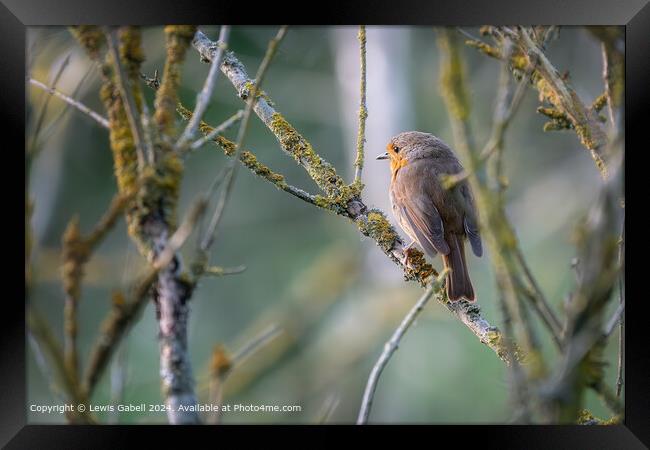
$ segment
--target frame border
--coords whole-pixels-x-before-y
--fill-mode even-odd
[[[398,3],[379,0],[371,8],[359,2],[328,4],[318,10],[314,4],[309,15],[299,19],[305,24],[352,24],[360,21],[369,24],[407,23],[415,25],[461,25],[529,23],[551,23],[561,25],[626,25],[626,56],[625,125],[626,147],[631,148],[634,142],[643,151],[649,141],[643,132],[643,112],[647,111],[650,100],[650,5],[647,0],[576,0],[570,3],[563,0],[529,0],[525,6],[515,0],[496,0],[489,3],[448,2],[443,6],[439,3],[402,0]],[[164,7],[152,0],[134,4],[129,0],[66,0],[64,4],[45,0],[0,0],[0,22],[4,37],[0,42],[1,53],[4,57],[0,69],[0,114],[4,131],[3,140],[18,145],[6,145],[5,152],[19,159],[18,149],[25,145],[25,38],[27,26],[50,25],[130,23],[144,25],[167,23],[229,22],[237,25],[245,16],[241,3],[232,0],[165,2]],[[570,426],[489,426],[477,425],[459,426],[435,425],[436,438],[457,441],[460,430],[464,444],[475,443],[481,445],[498,443],[499,448],[647,448],[650,443],[650,353],[647,349],[647,336],[643,334],[647,315],[642,312],[645,298],[627,304],[625,314],[626,370],[625,377],[626,393],[624,425],[601,427]],[[20,291],[4,300],[8,319],[0,329],[0,403],[3,407],[0,425],[0,446],[12,440],[6,448],[41,448],[45,444],[73,448],[83,447],[106,448],[134,444],[134,434],[153,430],[157,438],[169,442],[172,426],[107,426],[26,425],[26,353],[25,312]],[[295,426],[290,430],[298,435],[308,430],[323,436],[331,429],[362,434],[393,429],[403,432],[406,425],[386,427],[329,426],[325,427]],[[256,17],[271,21],[287,21],[287,10],[270,3],[255,6]],[[215,436],[213,427],[183,427],[183,431],[191,430],[192,441],[200,433],[212,441]],[[237,433],[247,441],[251,436],[243,426],[220,428],[219,432]],[[432,430],[428,426],[408,427],[408,433],[419,433],[430,438]],[[1,177],[5,193],[16,189],[6,177]],[[286,426],[262,426],[271,436]],[[16,213],[25,207],[20,196],[14,196]],[[636,253],[626,248],[626,268]],[[633,223],[628,212],[626,224],[628,237]],[[20,233],[20,224],[16,220],[15,227],[8,236]],[[626,291],[636,283],[627,276]],[[634,189],[626,189],[626,204],[630,203],[630,193]],[[14,263],[15,280],[22,278]],[[16,253],[22,252],[16,238]]]

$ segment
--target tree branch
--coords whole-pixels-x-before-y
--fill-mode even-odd
[[[360,184],[364,161],[364,150],[366,121],[368,114],[366,103],[366,31],[365,26],[361,25],[359,29],[358,37],[360,46],[360,96],[359,119],[359,124],[357,140],[357,153],[355,163],[355,182]]]
[[[372,238],[384,253],[403,270],[406,280],[416,280],[422,285],[438,274],[419,251],[411,249],[408,260],[408,265],[404,265],[404,244],[382,211],[368,208],[360,198],[360,190],[358,185],[347,186],[333,167],[315,152],[310,143],[293,128],[273,107],[267,94],[262,94],[254,106],[254,111],[272,132],[278,140],[283,151],[294,158],[305,170],[327,196],[314,196],[314,205],[334,212],[353,221],[363,235]],[[435,296],[445,306],[477,336],[479,340],[493,350],[502,359],[506,359],[505,350],[500,331],[490,324],[480,315],[480,306],[466,302],[448,302],[443,291]],[[241,97],[247,98],[250,82],[244,66],[231,51],[224,56],[221,68],[222,72],[227,76]],[[201,31],[197,31],[193,45],[205,61],[210,62],[213,54],[211,48],[215,45]]]
[[[365,388],[363,399],[357,420],[357,425],[362,425],[367,423],[372,405],[376,388],[381,374],[388,363],[392,355],[397,349],[403,337],[424,307],[434,292],[434,286],[429,286],[424,293],[403,319],[401,323],[386,343],[380,356],[373,368]]]
[[[607,141],[606,135],[594,111],[586,107],[566,80],[562,79],[557,70],[550,62],[544,53],[533,39],[528,29],[524,27],[518,27],[514,39],[519,48],[528,61],[528,65],[535,68],[537,88],[542,96],[547,100],[558,110],[566,115],[584,146],[591,151],[594,160],[603,178],[607,178],[607,167],[602,151]]]
[[[220,31],[217,51],[215,57],[210,66],[209,72],[202,89],[197,96],[196,105],[191,119],[186,126],[182,134],[176,144],[176,150],[182,152],[188,142],[192,139],[198,128],[200,122],[206,110],[211,99],[218,75],[222,57],[224,51],[227,47],[228,39],[230,32],[230,26],[222,25]]]
[[[89,116],[97,123],[104,128],[109,129],[109,124],[108,120],[78,101],[52,88],[37,80],[30,78],[29,83],[35,86],[62,100],[79,111]]]
[[[215,233],[223,215],[224,210],[233,188],[236,175],[236,170],[239,166],[236,162],[241,156],[245,137],[248,129],[248,125],[252,111],[257,101],[260,88],[270,63],[274,56],[280,43],[286,34],[287,25],[281,27],[276,36],[269,42],[267,50],[263,60],[259,67],[255,82],[252,86],[247,102],[246,108],[240,126],[235,147],[235,154],[228,167],[224,176],[224,184],[213,215],[207,230],[201,243],[201,251],[206,252],[211,245],[215,237]]]
[[[115,69],[115,81],[119,90],[130,127],[135,144],[138,160],[138,165],[140,173],[144,170],[146,159],[145,155],[150,153],[145,143],[145,139],[139,112],[129,82],[128,76],[121,60],[119,49],[119,43],[116,29],[110,29],[106,32],[109,49]]]

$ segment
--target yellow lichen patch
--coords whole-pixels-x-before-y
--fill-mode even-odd
[[[380,248],[386,253],[391,251],[399,237],[392,226],[380,210],[370,210],[367,215],[359,216],[356,222],[358,227],[362,234],[371,238],[376,241]]]
[[[111,148],[113,153],[114,164],[114,168],[119,190],[122,193],[128,195],[135,192],[135,186],[137,179],[137,155],[133,138],[126,114],[124,110],[120,94],[112,81],[108,80],[102,85],[100,92],[100,96],[108,113],[110,130],[109,135]]]
[[[604,92],[595,99],[591,106],[591,109],[595,111],[600,111],[607,103],[607,94],[608,93]]]
[[[528,61],[526,57],[523,53],[518,52],[513,54],[510,59],[510,64],[512,68],[522,72],[526,71],[528,67]]]
[[[622,419],[621,415],[613,415],[610,419],[604,420],[597,417],[593,415],[590,411],[586,409],[582,409],[579,413],[577,420],[577,424],[584,425],[616,425],[621,423]]]
[[[115,307],[119,308],[123,307],[126,303],[126,299],[124,295],[121,291],[117,291],[113,293],[111,297],[112,303]]]
[[[255,82],[251,80],[245,82],[240,90],[239,94],[242,99],[245,100],[249,97],[252,92],[255,92],[255,98],[263,98],[269,105],[273,105],[272,101],[266,92],[262,90],[258,91]]]
[[[495,328],[487,332],[487,345],[494,350],[501,359],[509,364],[513,362],[508,354],[508,344],[502,332]],[[525,359],[525,354],[517,344],[510,339],[510,343],[512,347],[513,357],[515,361],[523,362]]]
[[[465,40],[465,44],[469,46],[477,49],[482,52],[488,56],[493,57],[491,58],[501,59],[501,53],[499,49],[489,45],[481,41],[473,40]]]
[[[272,116],[271,124],[269,126],[285,151],[292,155],[297,162],[305,167],[310,176],[319,187],[326,193],[327,197],[336,198],[339,194],[339,190],[345,186],[344,182],[337,174],[334,168],[329,163],[325,161],[315,152],[310,143],[305,140],[280,114],[276,112]]]
[[[343,185],[339,187],[337,192],[330,196],[321,196],[319,195],[315,196],[315,202],[317,206],[336,212],[337,214],[348,215],[348,206],[351,201],[359,198],[364,185],[358,180],[356,180],[349,185]]]
[[[427,284],[431,276],[438,276],[438,272],[426,260],[423,253],[418,250],[411,248],[409,252],[407,264],[404,268],[404,275],[406,280],[417,280],[423,286]]]

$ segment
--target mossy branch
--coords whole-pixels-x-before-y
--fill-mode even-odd
[[[525,56],[529,67],[535,67],[535,77],[534,81],[542,99],[546,100],[559,111],[565,114],[579,138],[584,147],[591,151],[594,160],[603,178],[607,178],[607,168],[603,153],[603,149],[607,142],[607,138],[603,128],[595,112],[584,105],[568,81],[563,78],[551,63],[530,34],[530,30],[524,27],[517,27],[515,42]]]
[[[112,228],[132,197],[119,195],[114,198],[106,212],[87,237],[82,236],[79,227],[79,219],[75,216],[69,223],[63,235],[63,243],[62,257],[63,261],[62,274],[65,297],[64,310],[64,330],[65,334],[64,347],[64,357],[66,369],[74,382],[78,382],[78,374],[79,370],[77,348],[77,330],[78,326],[77,313],[77,308],[80,296],[81,283],[84,275],[84,267],[98,244]]]
[[[356,148],[355,171],[355,176],[354,181],[361,184],[361,178],[364,162],[364,152],[365,138],[366,120],[368,116],[366,101],[366,86],[367,82],[366,78],[366,30],[362,24],[359,28],[358,37],[360,48],[360,95],[359,118],[359,123]]]
[[[126,214],[129,234],[136,243],[141,254],[154,266],[146,278],[147,283],[154,283],[153,297],[156,304],[159,329],[161,375],[165,402],[171,407],[167,417],[171,423],[198,423],[198,414],[179,410],[179,406],[196,404],[187,345],[188,302],[192,292],[192,283],[184,277],[179,258],[170,249],[176,248],[179,233],[190,234],[183,226],[174,233],[176,209],[183,170],[182,161],[171,144],[175,132],[174,121],[181,66],[195,30],[194,26],[175,25],[165,27],[167,56],[161,84],[156,94],[154,120],[157,125],[154,130],[148,128],[143,140],[144,145],[152,144],[151,164],[138,168],[138,134],[139,114],[145,107],[138,84],[140,79],[140,64],[143,59],[138,31],[130,27],[120,30],[119,56],[112,37],[112,60],[102,61],[100,57],[103,40],[98,35],[97,27],[78,27],[72,31],[90,55],[100,66],[103,79],[101,97],[109,116],[110,140],[119,192],[124,195],[135,194],[134,205]],[[86,373],[87,391],[91,391],[114,348],[105,344],[116,345],[145,301],[148,286],[137,291],[143,295],[130,303],[125,312],[120,308],[114,309],[107,318],[105,332],[110,336],[96,346]],[[123,93],[126,77],[131,83],[133,97],[132,102]],[[136,121],[129,120],[129,114],[138,116]]]
[[[520,286],[524,286],[520,266],[516,256],[517,242],[514,230],[505,215],[499,194],[490,189],[480,167],[480,157],[474,147],[469,124],[469,97],[466,87],[464,63],[459,47],[457,34],[450,29],[441,29],[438,40],[443,59],[440,69],[441,92],[447,107],[454,136],[455,146],[468,166],[468,180],[476,197],[477,209],[482,213],[479,217],[482,232],[490,249],[490,255],[495,271],[506,324],[512,319],[514,328],[509,334],[508,339],[516,339],[520,343],[528,363],[523,366],[531,380],[539,378],[545,371],[538,340],[534,333],[522,301]],[[521,395],[525,388],[520,377],[515,376],[520,367],[516,363],[512,368],[516,385],[514,391],[522,408],[527,411],[527,403]],[[510,361],[515,360],[513,347],[509,344],[505,346]]]
[[[356,182],[351,185],[346,185],[333,166],[327,162],[316,153],[312,146],[273,106],[268,95],[262,95],[255,104],[254,111],[267,127],[273,132],[283,151],[295,159],[307,172],[317,185],[327,195],[315,197],[315,205],[350,219],[355,223],[362,234],[374,240],[383,252],[404,271],[405,279],[417,281],[423,286],[438,274],[419,251],[411,249],[408,260],[408,264],[404,265],[404,243],[381,210],[368,208],[360,198],[362,185]],[[480,341],[496,352],[499,357],[503,357],[503,346],[498,329],[490,325],[480,314],[480,307],[463,302],[447,302],[444,293],[437,293],[436,298],[442,303],[478,337]],[[231,51],[224,56],[221,69],[231,82],[241,98],[245,100],[250,92],[250,82],[245,68]],[[204,62],[210,62],[213,56],[216,44],[207,38],[201,31],[197,31],[193,44]]]
[[[608,141],[598,114],[598,109],[585,106],[566,78],[561,75],[548,59],[542,47],[552,32],[552,27],[547,28],[546,32],[527,27],[517,27],[513,29],[506,27],[484,27],[483,32],[492,35],[499,45],[510,39],[516,46],[517,50],[506,57],[501,49],[476,40],[469,40],[465,43],[491,57],[507,61],[516,77],[521,77],[522,73],[530,73],[534,88],[539,92],[540,101],[549,103],[552,108],[544,106],[538,109],[539,113],[549,116],[552,120],[544,125],[544,131],[574,129],[583,146],[589,150],[595,163],[603,178],[607,178],[607,167],[603,149]]]

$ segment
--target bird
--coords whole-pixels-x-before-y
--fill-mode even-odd
[[[393,213],[401,228],[413,241],[405,248],[405,257],[407,261],[410,248],[416,243],[432,258],[441,253],[444,266],[448,271],[446,282],[446,292],[450,301],[465,299],[472,303],[477,300],[469,275],[464,248],[465,241],[469,240],[473,253],[480,258],[483,253],[477,214],[472,193],[466,180],[460,179],[449,189],[445,188],[440,176],[458,174],[463,171],[463,167],[451,148],[440,139],[432,134],[418,131],[407,131],[392,137],[387,145],[386,152],[376,156],[378,160],[390,159],[391,178],[389,192]]]

